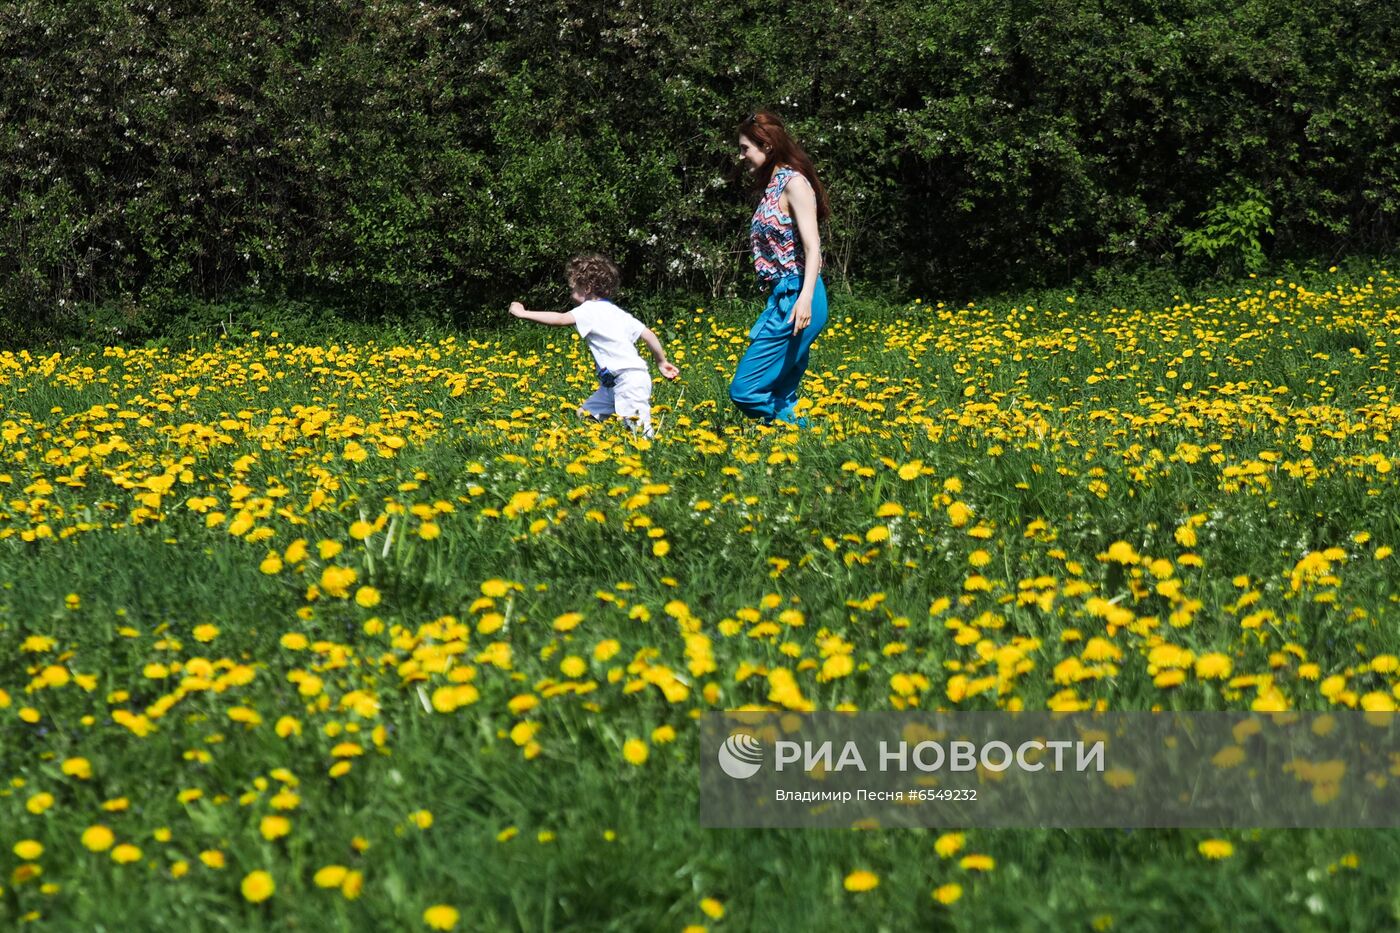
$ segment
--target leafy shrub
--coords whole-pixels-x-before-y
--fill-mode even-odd
[[[61,323],[73,303],[148,302],[161,295],[218,301],[243,292],[323,297],[363,318],[408,310],[440,320],[513,296],[560,302],[559,263],[580,247],[613,252],[636,287],[737,295],[752,288],[744,241],[745,201],[733,183],[735,122],[758,105],[779,109],[815,157],[834,200],[823,249],[834,284],[869,279],[943,296],[1048,285],[1108,268],[1145,268],[1198,257],[1219,273],[1309,254],[1382,251],[1394,244],[1400,210],[1398,6],[1372,3],[1300,5],[1277,0],[1058,0],[1025,6],[1004,0],[898,1],[854,7],[836,0],[655,2],[318,0],[130,3],[117,0],[17,0],[0,10],[0,286],[7,336]]]
[[[1265,258],[1261,240],[1261,235],[1274,233],[1270,221],[1272,211],[1262,192],[1251,186],[1238,186],[1234,193],[1216,201],[1202,216],[1203,226],[1185,231],[1180,241],[1188,256],[1204,256],[1210,259],[1220,259],[1222,266],[1237,271],[1256,272],[1263,268]]]

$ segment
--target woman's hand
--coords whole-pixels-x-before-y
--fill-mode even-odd
[[[520,302],[517,301],[510,303],[509,310],[512,315],[518,317],[523,317],[526,312],[525,306]]]
[[[795,335],[799,333],[810,324],[812,312],[812,298],[808,295],[804,294],[799,296],[794,305],[790,319],[793,324],[793,334]]]

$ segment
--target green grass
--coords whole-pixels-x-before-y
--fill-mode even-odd
[[[654,308],[648,315],[684,371],[681,384],[656,383],[657,441],[639,446],[615,426],[584,426],[570,415],[592,375],[572,333],[519,324],[407,340],[402,333],[239,338],[0,360],[0,733],[0,922],[104,929],[421,928],[426,907],[449,903],[471,930],[794,929],[1373,929],[1400,923],[1400,841],[1392,831],[966,830],[963,849],[946,859],[933,848],[943,831],[720,831],[698,827],[697,717],[702,711],[776,702],[767,673],[786,667],[813,708],[898,706],[892,675],[922,674],[921,706],[971,710],[1099,702],[1111,709],[1321,709],[1381,703],[1396,696],[1400,590],[1390,549],[1400,545],[1392,336],[1400,286],[1376,272],[1315,274],[1299,289],[1248,279],[1143,309],[1128,296],[1019,296],[964,309],[838,297],[805,384],[817,429],[795,434],[742,424],[724,393],[754,308]],[[1161,642],[1230,659],[1234,678],[1159,683],[1146,655]],[[1122,659],[1077,681],[1055,677],[1095,637],[1112,642]],[[83,848],[83,830],[100,823],[142,851],[131,865]],[[318,887],[317,871],[335,864],[363,874],[359,892]],[[271,873],[277,892],[249,904],[239,884],[254,869]],[[986,657],[1011,644],[1035,664],[1007,677]],[[469,683],[476,695],[447,713],[432,708],[437,691]],[[1196,846],[1213,835],[1233,842],[1233,856],[1208,861]],[[848,892],[842,880],[858,869],[879,875],[874,891]],[[342,596],[323,573],[337,567],[356,571]],[[156,501],[142,485],[168,470],[175,480]],[[288,817],[289,835],[264,838],[264,817]],[[645,763],[624,760],[627,739],[646,740]],[[959,865],[969,852],[994,858],[990,872]],[[952,882],[964,890],[945,907],[930,892]],[[823,676],[829,656],[846,653],[852,669]],[[75,757],[91,763],[86,781],[61,769]],[[1116,541],[1131,546],[1134,564],[1107,557]],[[25,839],[45,849],[27,861],[11,848]],[[703,898],[723,903],[721,920],[702,913]]]

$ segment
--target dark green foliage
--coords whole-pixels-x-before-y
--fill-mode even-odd
[[[735,123],[750,108],[770,105],[786,116],[823,171],[834,206],[824,246],[832,278],[873,280],[945,295],[1053,285],[1103,269],[1150,267],[1181,260],[1197,274],[1235,273],[1294,256],[1378,252],[1394,245],[1400,208],[1400,7],[1380,0],[1313,5],[1271,0],[880,0],[716,0],[528,0],[445,2],[16,0],[0,8],[0,292],[7,340],[62,326],[75,304],[224,298],[242,294],[319,298],[368,317],[407,309],[441,320],[511,295],[560,304],[559,265],[571,250],[599,247],[618,256],[634,289],[674,288],[717,295],[747,291],[744,198],[732,179]]]

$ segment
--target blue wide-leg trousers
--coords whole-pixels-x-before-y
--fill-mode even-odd
[[[810,346],[826,325],[828,318],[827,298],[823,281],[818,276],[813,293],[810,324],[794,335],[791,314],[801,290],[802,278],[798,275],[791,275],[777,281],[764,309],[750,331],[750,345],[739,363],[730,386],[730,399],[748,418],[793,422],[800,381],[808,366]]]

